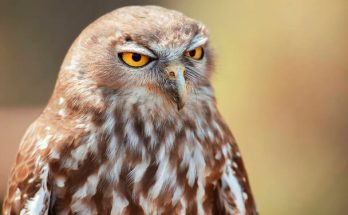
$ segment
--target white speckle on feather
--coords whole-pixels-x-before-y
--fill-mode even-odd
[[[68,65],[63,68],[71,72],[75,72],[80,70],[81,69],[80,64],[81,66],[80,62],[81,54],[80,54],[82,46],[81,45],[81,40],[77,41],[77,46],[73,49],[73,53],[72,56]]]
[[[149,161],[144,161],[134,167],[134,169],[130,172],[130,176],[132,179],[134,183],[135,183],[139,182],[142,178],[146,170],[150,163]]]
[[[156,173],[156,181],[149,191],[149,196],[152,200],[153,199],[157,198],[160,192],[168,180],[173,180],[173,179],[170,168],[169,167],[169,163],[168,159],[165,159],[159,163],[159,165],[158,169]]]
[[[51,151],[49,155],[50,158],[53,159],[59,159],[60,157],[60,156],[59,152],[55,149],[51,150]]]
[[[244,192],[243,193],[243,199],[246,200],[248,199],[248,194]]]
[[[128,200],[122,197],[115,192],[112,193],[113,199],[111,214],[114,215],[119,214],[123,214],[122,213],[125,207],[129,204]]]
[[[81,123],[79,124],[78,124],[74,127],[77,128],[81,128],[81,129],[86,127],[86,125]]]
[[[65,109],[61,109],[58,111],[58,115],[64,117],[65,115]]]
[[[224,156],[225,157],[226,157],[231,154],[231,148],[230,143],[228,143],[222,146],[222,152]]]
[[[143,209],[146,215],[147,214],[153,214],[153,211],[149,210],[151,209],[151,205],[152,201],[150,200],[149,202],[148,198],[144,198],[142,194],[139,199],[139,204]]]
[[[182,198],[183,190],[180,186],[177,186],[175,189],[172,199],[172,204],[173,206],[176,205],[180,198]]]
[[[48,145],[49,141],[52,137],[52,135],[49,135],[47,136],[43,139],[38,142],[37,144],[40,150],[46,149]]]
[[[61,176],[62,177],[57,177],[55,180],[57,186],[61,188],[63,188],[65,185],[65,178]]]
[[[50,197],[50,192],[47,187],[47,181],[49,169],[47,163],[42,169],[40,173],[41,185],[40,189],[36,192],[34,196],[26,202],[25,206],[20,212],[21,215],[26,215],[43,214],[47,214],[48,207],[47,202],[50,202],[46,200]]]
[[[235,196],[235,203],[238,210],[240,214],[245,214],[245,208],[243,196],[243,192],[239,183],[231,168],[231,164],[230,160],[227,160],[224,173],[223,172],[222,178],[222,182],[223,186],[227,186]]]
[[[70,169],[77,170],[78,168],[78,161],[77,161],[74,159],[70,157],[66,158],[63,162],[63,166]]]
[[[20,200],[21,194],[21,192],[19,188],[17,188],[15,194],[14,202],[15,201],[16,201]]]
[[[208,137],[211,142],[215,142],[216,144],[216,141],[214,141],[215,137],[214,139],[214,135],[212,131],[210,130],[212,129],[208,129],[206,130],[207,134]]]
[[[166,147],[168,147],[168,149],[172,148],[173,144],[174,144],[175,134],[176,133],[170,132],[172,133],[168,133],[165,141]]]
[[[217,151],[215,155],[215,159],[217,160],[220,160],[222,156],[221,151]]]
[[[212,123],[213,128],[215,128],[218,132],[221,138],[224,138],[224,133],[216,121],[214,120]]]
[[[239,151],[237,151],[236,154],[237,157],[241,157],[241,155]]]
[[[92,197],[96,192],[96,190],[99,180],[98,176],[96,174],[94,175],[89,176],[83,186],[82,186],[75,192],[73,196],[73,200],[75,203],[80,201],[87,197]]]
[[[77,161],[80,161],[85,160],[85,159],[87,155],[88,149],[86,144],[82,144],[75,149],[71,151],[71,154],[73,158]]]
[[[60,105],[64,104],[64,100],[66,100],[62,97],[60,97],[58,101],[59,106]]]
[[[181,214],[186,214],[187,203],[185,199],[183,198],[181,198],[180,201],[182,207],[180,212],[178,213]]]
[[[126,156],[124,151],[123,150],[119,152],[119,155],[117,159],[110,172],[109,173],[110,181],[113,182],[118,182],[119,180],[121,170],[123,165],[123,160],[124,162],[125,156]]]
[[[238,168],[238,166],[236,162],[233,162],[232,165],[233,167]]]

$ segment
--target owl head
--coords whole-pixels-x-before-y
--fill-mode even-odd
[[[74,42],[67,55],[62,66],[56,88],[65,89],[64,93],[74,98],[76,103],[88,98],[93,98],[101,92],[110,92],[117,93],[134,90],[140,88],[160,98],[167,106],[180,110],[189,102],[190,96],[199,93],[199,88],[209,85],[209,80],[212,67],[212,54],[209,48],[207,32],[205,26],[179,12],[155,6],[129,6],[114,11],[103,16],[87,27]],[[95,98],[95,102],[101,99]]]

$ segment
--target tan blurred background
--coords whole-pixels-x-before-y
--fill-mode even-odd
[[[61,61],[73,40],[86,25],[101,15],[118,7],[129,4],[156,4],[179,10],[192,17],[202,21],[209,27],[212,41],[217,57],[217,67],[213,80],[220,109],[233,131],[239,143],[248,171],[255,197],[261,214],[279,215],[308,214],[348,214],[348,0],[283,0],[249,1],[226,0],[218,1],[199,0],[153,1],[90,1],[82,0],[66,1],[8,1],[0,0],[0,7],[0,173],[0,200],[3,196],[7,178],[21,137],[29,124],[37,117],[50,96]]]

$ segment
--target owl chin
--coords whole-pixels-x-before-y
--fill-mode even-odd
[[[187,97],[186,93],[187,95],[186,88],[184,93],[179,93],[180,90],[176,88],[176,89],[167,91],[170,96],[171,102],[172,100],[173,105],[175,105],[178,111],[182,110],[184,107],[186,103]]]

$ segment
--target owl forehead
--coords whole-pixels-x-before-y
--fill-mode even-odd
[[[155,6],[146,6],[144,7],[132,6],[119,9],[115,11],[117,15],[115,20],[116,34],[125,38],[131,38],[133,41],[143,45],[166,48],[171,48],[186,45],[191,41],[194,36],[198,34],[205,35],[205,29],[202,24],[186,16],[179,12]]]
[[[131,29],[126,29],[122,31],[117,31],[116,34],[120,36],[125,41],[132,41],[144,46],[154,49],[159,48],[161,49],[166,48],[171,48],[184,46],[188,45],[191,41],[199,32],[198,26],[195,24],[189,23],[191,24],[183,24],[178,24],[166,26],[152,26],[142,27]]]

